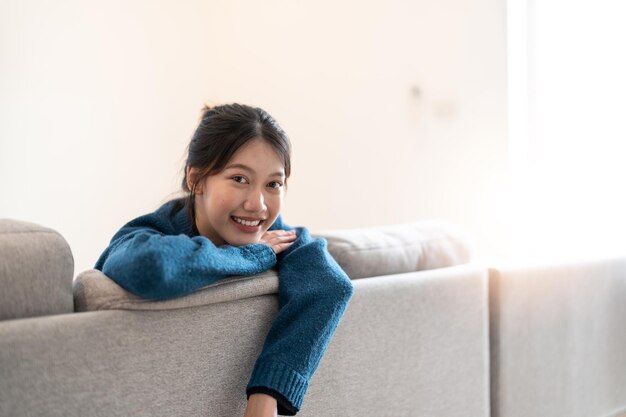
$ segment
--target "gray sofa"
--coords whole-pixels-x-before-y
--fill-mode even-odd
[[[413,224],[317,233],[328,240],[328,249],[354,282],[355,293],[316,373],[312,377],[299,416],[616,416],[626,413],[626,259],[617,259],[558,266],[488,268],[470,261],[471,245],[462,230],[446,222],[421,222]],[[278,307],[279,279],[273,270],[253,276],[230,277],[179,299],[164,301],[142,300],[125,291],[97,270],[88,270],[73,278],[73,260],[67,243],[57,232],[31,223],[0,219],[0,416],[242,416],[246,405],[245,386]]]

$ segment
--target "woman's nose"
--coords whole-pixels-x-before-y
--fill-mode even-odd
[[[246,200],[244,204],[244,210],[252,212],[261,212],[265,211],[265,206],[263,192],[260,190],[254,189],[249,192],[247,196]]]

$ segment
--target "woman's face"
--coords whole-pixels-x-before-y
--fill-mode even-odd
[[[209,176],[196,189],[195,207],[196,213],[196,226],[200,234],[207,237],[217,246],[228,244],[235,246],[258,243],[262,236],[274,222],[280,213],[284,196],[284,184],[285,180],[283,163],[276,152],[264,139],[257,138],[248,142],[238,150],[220,173]]]

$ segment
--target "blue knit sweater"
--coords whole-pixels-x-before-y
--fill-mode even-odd
[[[354,291],[349,278],[327,251],[326,241],[321,238],[313,238],[305,227],[292,228],[284,223],[280,214],[269,230],[296,230],[297,239],[290,247],[277,255],[270,246],[263,244],[251,244],[237,247],[229,245],[216,246],[207,238],[197,234],[192,226],[186,208],[175,210],[176,200],[171,200],[154,212],[137,218],[124,225],[114,236],[109,245],[94,266],[128,291],[141,297],[161,300],[184,296],[225,277],[235,275],[252,275],[276,267],[279,277],[279,311],[266,338],[262,351],[257,359],[246,389],[247,398],[254,393],[265,393],[277,398],[279,415],[295,415],[300,410],[309,381],[317,367]]]

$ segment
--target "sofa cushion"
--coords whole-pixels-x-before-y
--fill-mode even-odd
[[[429,220],[411,223],[355,229],[339,230],[315,233],[314,236],[323,237],[327,240],[330,253],[351,279],[394,274],[445,267],[470,262],[472,244],[466,231],[458,225],[442,220]]]
[[[65,239],[57,231],[31,223],[10,219],[0,219],[0,320],[24,318],[56,314],[72,313],[74,311],[72,289],[72,283],[74,263],[72,253]]]
[[[328,250],[351,279],[388,275],[451,266],[469,262],[471,250],[469,238],[463,229],[453,224],[443,221],[432,220],[407,224],[313,233],[312,236],[326,238],[328,245]],[[89,270],[79,274],[74,283],[74,300],[76,311],[86,311],[112,309],[151,310],[163,310],[185,308],[229,301],[262,295],[278,293],[279,283],[277,272],[273,269],[260,274],[249,276],[234,276],[223,279],[186,296],[175,299],[158,301],[143,299],[128,292],[97,270]]]

